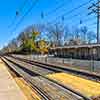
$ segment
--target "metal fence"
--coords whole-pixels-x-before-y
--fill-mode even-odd
[[[16,55],[16,56],[29,59],[34,60],[35,60],[48,63],[59,64],[64,65],[68,67],[73,67],[73,68],[86,70],[94,72],[100,72],[100,61],[88,60],[81,60],[77,59],[65,58],[61,58],[51,57],[39,55],[28,55],[26,56],[22,55],[24,56],[20,55]]]

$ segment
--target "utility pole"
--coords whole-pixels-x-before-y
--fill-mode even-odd
[[[98,0],[97,9],[97,43],[99,43],[100,42],[99,39],[100,38],[99,35],[99,26],[100,20],[99,18],[100,14],[99,16],[100,7],[99,9],[100,5],[100,1],[99,3],[100,0]]]
[[[88,15],[90,15],[94,13],[96,14],[97,20],[97,43],[100,43],[100,29],[99,31],[100,23],[100,18],[99,20],[100,16],[100,0],[96,0],[98,1],[94,4],[94,2],[88,9],[92,10],[91,11]]]

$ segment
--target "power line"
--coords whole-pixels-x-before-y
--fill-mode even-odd
[[[76,20],[76,17],[80,16],[80,12],[72,16],[69,16],[66,18],[64,18],[64,22],[65,20],[66,19],[68,20],[68,22],[73,20],[75,18]],[[89,17],[88,19],[86,14],[85,16],[84,14],[84,17],[86,17],[85,19],[81,18],[83,19],[77,20],[79,21],[83,22],[82,23],[91,21],[91,20],[95,18],[93,17],[91,18],[88,16]],[[59,24],[61,22],[54,22],[56,23],[52,23],[55,24]],[[82,16],[82,17],[83,17],[83,16]]]
[[[8,27],[9,29],[15,22],[15,21],[18,17],[20,12],[22,11],[25,6],[27,2],[27,0],[24,0],[24,1],[20,8],[18,9],[20,10],[16,10],[16,12],[14,18],[11,23]]]
[[[43,11],[41,13],[41,19],[44,19],[42,18],[47,17],[52,14],[56,12],[58,11],[56,10],[63,8],[64,4],[65,6],[66,4],[64,0],[62,0],[63,2],[63,3],[59,5],[59,3],[57,0],[56,5],[58,5],[57,7],[51,10],[46,13]]]
[[[15,27],[12,31],[12,32],[15,31],[24,19],[30,12],[37,3],[39,0],[35,0],[34,2],[24,15],[23,15],[19,21],[15,26]],[[34,5],[34,6],[33,7],[33,5]]]
[[[100,43],[100,39],[99,28],[100,24],[99,26],[100,22],[100,0],[97,0],[97,3],[94,4],[93,2],[92,7],[91,5],[88,9],[92,10],[91,11],[89,14],[95,13],[97,16],[97,43]]]
[[[14,32],[16,30],[19,25],[23,20],[26,15],[30,12],[33,7],[32,5],[30,8],[24,15],[16,25],[14,29]],[[69,14],[78,9],[86,5],[88,4],[86,3],[89,3],[94,0],[89,0],[89,1],[84,3],[73,9],[66,13],[67,14]],[[77,16],[76,14],[75,16]],[[64,14],[63,13],[63,15],[64,15]],[[58,15],[58,17],[59,17],[59,16]]]
[[[26,4],[28,0],[25,0],[22,5],[19,9],[19,11],[22,11]]]
[[[81,4],[78,6],[69,11],[64,13],[64,14],[58,16],[53,20],[48,23],[56,22],[54,21],[56,20],[63,16],[70,14],[78,9],[80,9],[80,8],[85,6],[91,2],[95,0],[90,0],[86,2],[82,4]]]
[[[86,18],[84,19],[77,20],[81,23],[78,24],[83,24],[84,25],[88,22],[89,22],[93,19],[95,18],[93,17],[90,18],[88,15],[89,18],[88,19],[86,15],[85,14]],[[91,26],[96,25],[96,22],[92,23],[86,24],[90,26],[91,24]],[[72,21],[71,19],[75,18],[75,15],[74,17],[70,17],[70,19],[68,20],[68,24],[70,24],[69,21]],[[54,25],[58,24],[62,24],[60,22],[56,22],[55,24],[54,22]],[[63,25],[64,28],[64,23],[62,23]],[[70,23],[72,24],[72,22]],[[77,17],[77,16],[76,15],[76,17]],[[53,24],[52,23],[52,25],[53,25]],[[74,25],[72,25],[72,26],[73,26]]]
[[[57,6],[57,7],[50,11],[45,14],[45,17],[49,16],[49,15],[54,13],[59,9],[63,8],[64,6],[65,5],[66,5],[65,1],[63,0],[63,3]],[[57,5],[57,4],[56,3],[56,5]]]

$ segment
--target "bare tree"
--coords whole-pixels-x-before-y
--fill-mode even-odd
[[[58,46],[62,45],[62,37],[64,36],[63,32],[64,34],[64,30],[62,26],[57,24],[53,25],[50,25],[48,29],[49,35],[51,39],[52,42],[57,46]]]
[[[74,37],[75,39],[79,39],[80,37],[80,29],[79,28],[75,28],[73,31]]]
[[[64,45],[67,45],[69,40],[70,34],[70,30],[68,26],[65,26],[64,29]]]
[[[89,31],[87,34],[87,41],[89,44],[93,42],[91,41],[95,41],[96,39],[96,35],[93,31]]]
[[[83,38],[83,43],[86,43],[87,42],[86,38],[88,37],[86,37],[88,32],[88,28],[85,26],[83,26],[83,28],[82,26],[80,30],[82,34],[81,33],[82,40]]]

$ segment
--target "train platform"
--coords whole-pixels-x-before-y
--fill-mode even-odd
[[[70,87],[76,91],[81,93],[89,97],[94,98],[95,98],[100,97],[100,83],[98,82],[93,81],[89,80],[79,77],[69,74],[65,73],[53,73],[55,74],[50,74],[46,76],[48,77],[58,82],[59,82],[64,85]],[[100,100],[100,98],[98,99],[95,100],[99,100]],[[92,99],[94,100],[96,99]]]
[[[2,60],[0,58],[0,100],[27,100],[26,96],[24,94],[19,87],[9,72],[6,67]]]

